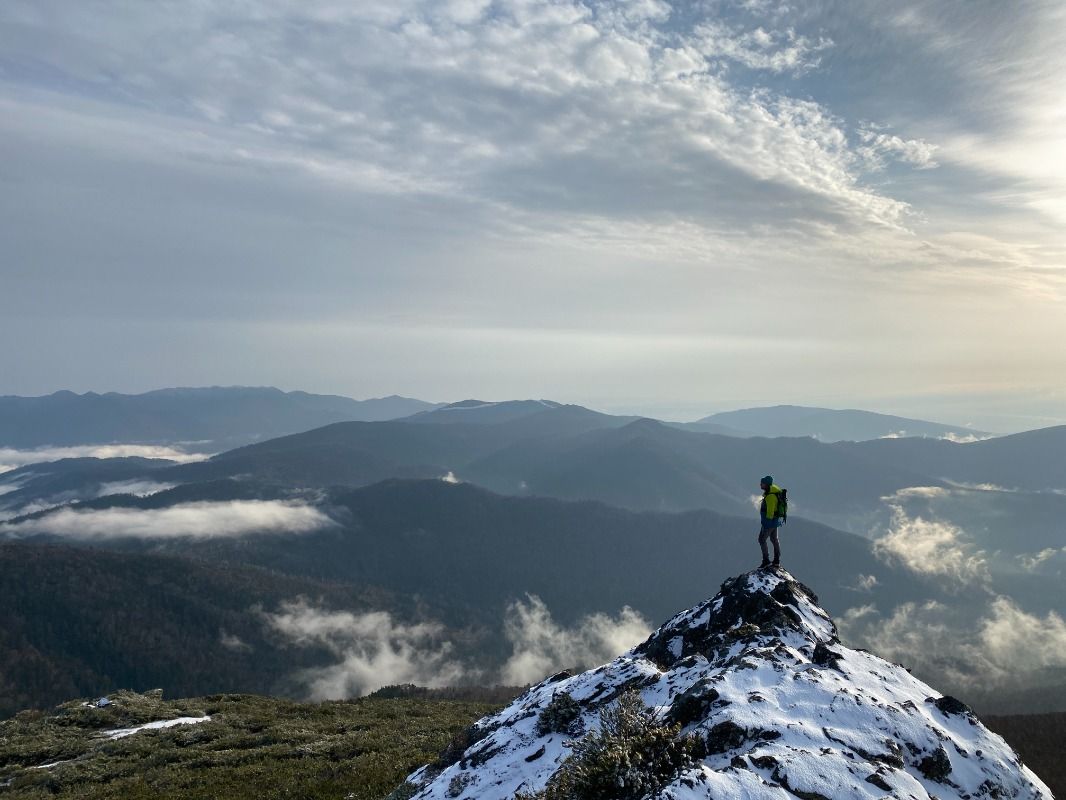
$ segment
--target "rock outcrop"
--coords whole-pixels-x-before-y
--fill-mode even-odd
[[[752,572],[726,581],[716,596],[670,619],[645,642],[606,665],[579,675],[560,673],[531,688],[504,710],[476,723],[466,749],[414,772],[395,796],[433,799],[510,800],[517,795],[533,796],[559,782],[558,772],[573,771],[573,741],[599,733],[603,710],[637,692],[648,712],[642,724],[657,724],[683,742],[689,760],[675,761],[677,773],[649,782],[640,778],[640,770],[653,759],[621,738],[608,753],[626,767],[616,777],[617,798],[640,798],[639,786],[658,785],[659,796],[679,800],[726,798],[827,800],[901,798],[1053,799],[1051,793],[1000,737],[988,731],[961,701],[940,695],[903,668],[867,652],[844,647],[828,614],[818,606],[816,595],[783,570]]]

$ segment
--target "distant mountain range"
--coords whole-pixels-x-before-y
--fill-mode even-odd
[[[853,409],[842,410],[788,405],[754,408],[717,413],[691,423],[686,427],[730,435],[775,437],[784,436],[809,436],[825,442],[846,441],[860,441],[890,437],[917,437],[946,438],[964,441],[990,437],[992,434],[967,428]]]
[[[751,514],[760,476],[771,472],[791,491],[793,514],[864,534],[886,498],[913,487],[930,487],[947,494],[954,484],[993,484],[1011,489],[1056,490],[1066,489],[1066,425],[964,444],[932,439],[887,439],[864,442],[825,443],[809,437],[739,438],[685,430],[657,421],[605,415],[575,405],[506,403],[469,406],[463,411],[440,410],[401,420],[380,422],[342,422],[233,449],[205,461],[178,465],[146,460],[66,460],[46,466],[32,465],[0,475],[0,516],[12,516],[59,503],[94,498],[123,481],[151,481],[158,484],[179,484],[238,478],[297,488],[358,487],[393,478],[437,478],[449,475],[506,494],[594,500],[633,510],[678,511],[707,508],[728,514]],[[431,423],[428,417],[455,413],[467,415],[465,422]],[[1039,503],[1054,506],[1056,497],[1049,495]]]
[[[0,446],[17,448],[121,442],[128,443],[212,443],[214,451],[243,443],[311,429],[336,421],[355,420],[369,421],[392,419],[436,408],[436,404],[398,396],[358,401],[346,397],[282,391],[271,387],[212,387],[163,389],[135,395],[61,392],[39,397],[0,396]]]
[[[412,607],[478,643],[479,652],[498,662],[509,654],[499,626],[506,605],[530,592],[542,598],[562,625],[629,605],[653,619],[699,600],[714,582],[750,567],[758,556],[755,537],[758,479],[769,472],[790,491],[790,519],[784,537],[787,566],[820,585],[828,608],[867,627],[893,624],[893,613],[909,613],[923,630],[975,635],[1017,611],[1019,623],[1055,635],[1055,621],[1066,601],[1066,543],[1060,522],[1066,515],[1066,426],[965,443],[922,437],[829,442],[812,437],[744,437],[540,400],[493,402],[471,400],[382,421],[341,421],[240,446],[193,464],[146,458],[75,458],[32,464],[0,474],[0,536],[15,548],[80,544],[140,559],[169,556],[219,568],[209,580],[225,582],[224,571],[252,569],[304,583],[290,591],[309,597],[339,597],[323,586],[380,593],[384,609]],[[1028,706],[1032,697],[1066,697],[1066,668],[1053,658],[1031,682],[1007,687],[982,701],[1004,711]],[[62,577],[47,575],[47,558],[9,588],[25,613],[63,614],[38,594],[69,580],[73,555],[55,559]],[[241,589],[222,611],[186,608],[173,591],[162,596],[184,620],[201,619],[208,628],[238,607],[279,602],[288,589],[260,598]],[[55,658],[88,659],[89,633],[105,613],[86,608],[69,632],[73,649]],[[20,639],[0,639],[0,667],[6,641],[21,654],[40,649],[32,636],[49,634],[48,647],[62,646],[63,637],[14,620]],[[139,567],[115,563],[125,581],[114,597],[130,597]],[[950,673],[957,666],[950,648],[930,668]],[[86,603],[122,613],[95,589]],[[85,674],[107,675],[110,667],[90,666]],[[199,519],[190,534],[172,528]],[[211,598],[223,589],[195,589]],[[182,691],[208,691],[206,682]],[[301,525],[309,517],[329,524]]]
[[[441,424],[497,424],[535,417],[542,412],[560,408],[613,420],[601,426],[617,426],[640,418],[632,415],[613,416],[548,400],[485,401],[472,399],[443,405],[397,395],[360,401],[341,396],[282,391],[272,387],[207,387],[162,389],[140,394],[59,392],[39,397],[0,396],[0,447],[29,448],[117,443],[182,444],[210,453],[343,421],[382,421],[404,418],[411,422]],[[898,436],[942,438],[966,441],[991,435],[966,428],[855,410],[837,410],[791,406],[724,411],[691,423],[667,423],[680,429],[740,437],[810,436],[822,441],[859,441]]]

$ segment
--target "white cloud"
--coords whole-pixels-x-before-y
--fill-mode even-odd
[[[679,3],[548,0],[372,0],[351,4],[263,0],[233,7],[211,0],[191,6],[10,0],[0,7],[0,40],[7,65],[0,117],[9,181],[21,188],[19,207],[0,222],[11,259],[40,266],[12,274],[0,308],[0,334],[14,336],[38,320],[40,358],[8,357],[9,385],[48,386],[59,358],[81,385],[186,380],[275,380],[280,366],[292,383],[356,391],[335,369],[336,362],[359,363],[379,388],[432,396],[548,391],[577,400],[653,408],[678,395],[752,405],[755,365],[802,332],[802,357],[784,361],[779,379],[796,403],[850,395],[858,403],[918,391],[963,405],[998,389],[1053,416],[1066,355],[1028,343],[1063,340],[1063,226],[1049,226],[1040,205],[1062,208],[1060,73],[1061,14],[1044,2],[1008,14],[910,1],[889,15],[871,3]],[[718,345],[750,332],[750,291],[769,280],[789,299],[764,320],[758,358],[722,352]],[[169,297],[158,318],[130,317],[150,302],[147,292]],[[93,355],[129,346],[128,359],[102,365]],[[876,170],[863,147],[898,168]],[[987,319],[1014,319],[990,333]],[[520,358],[507,343],[525,337]]]
[[[61,446],[41,447],[27,450],[0,447],[0,473],[31,464],[71,458],[116,458],[135,457],[172,460],[181,463],[190,463],[207,459],[211,455],[202,453],[190,453],[173,446],[125,444],[101,444],[99,445]]]
[[[228,633],[224,631],[220,631],[220,635],[219,640],[221,645],[226,649],[235,652],[250,652],[254,649],[247,643],[237,635]]]
[[[15,537],[37,534],[49,534],[81,540],[101,540],[128,537],[159,539],[188,537],[195,539],[278,533],[302,534],[335,524],[325,513],[301,502],[243,500],[239,501],[182,503],[159,509],[122,508],[90,509],[62,508],[38,518],[0,524],[0,535]]]
[[[1065,554],[1066,554],[1066,548],[1046,548],[1034,554],[1025,554],[1017,556],[1017,560],[1026,571],[1031,572],[1037,571],[1045,564]]]
[[[998,596],[991,600],[975,624],[967,618],[968,609],[954,609],[937,602],[905,603],[883,618],[872,605],[850,609],[837,620],[842,635],[849,644],[865,647],[884,658],[902,663],[929,680],[941,681],[955,687],[986,689],[1004,686],[1026,687],[1045,670],[1066,668],[1066,621],[1053,611],[1043,616],[1027,613],[1008,597]]]
[[[979,640],[988,659],[1002,668],[1003,672],[1009,675],[1012,670],[1033,671],[1045,669],[1066,667],[1066,623],[1061,615],[1053,611],[1042,617],[1025,612],[1009,598],[1000,595],[992,603],[991,614],[983,619],[980,627]]]
[[[878,585],[878,578],[874,575],[858,574],[855,586],[849,587],[856,591],[865,592],[870,592],[874,587]]]
[[[323,646],[341,659],[333,665],[302,671],[294,678],[306,688],[309,697],[314,700],[340,699],[367,694],[383,686],[404,683],[436,687],[459,684],[471,672],[454,658],[454,645],[446,639],[444,626],[434,622],[411,624],[398,623],[389,613],[379,611],[360,613],[328,611],[314,607],[304,598],[283,604],[278,613],[267,613],[263,615],[269,626],[297,646]]]
[[[996,437],[989,435],[980,436],[975,434],[957,434],[952,432],[948,432],[937,438],[960,444],[967,444],[985,440]]]
[[[859,135],[862,145],[857,148],[861,157],[865,159],[870,169],[884,169],[890,159],[911,165],[921,169],[931,169],[939,166],[933,157],[938,146],[920,139],[903,139],[897,135],[885,133],[868,128],[860,129]]]
[[[707,57],[731,60],[751,69],[766,70],[777,73],[784,72],[800,73],[818,67],[820,60],[818,53],[832,47],[832,41],[824,37],[813,40],[798,34],[791,28],[769,31],[761,27],[746,31],[717,21],[711,21],[699,25],[694,29],[695,39],[694,45]]]
[[[144,497],[174,488],[178,484],[160,482],[142,479],[138,480],[130,480],[101,483],[97,490],[97,496],[101,497],[116,494],[129,494]]]
[[[585,617],[569,628],[563,627],[554,621],[548,608],[538,596],[528,595],[526,602],[516,601],[509,606],[505,620],[505,634],[512,645],[512,654],[502,669],[502,680],[504,684],[520,685],[537,681],[562,668],[587,667],[603,663],[638,644],[649,636],[652,629],[641,615],[626,605],[615,618],[599,612]]]
[[[733,83],[715,64],[732,61],[757,70],[797,73],[812,69],[831,41],[808,37],[789,27],[738,28],[711,17],[690,28],[671,25],[672,6],[659,2],[581,4],[567,0],[498,0],[488,15],[483,1],[454,0],[445,6],[426,0],[375,12],[329,13],[330,25],[316,24],[333,7],[317,3],[263,4],[235,35],[231,11],[206,2],[194,13],[127,13],[120,25],[94,25],[101,11],[69,9],[48,19],[48,33],[67,48],[50,52],[59,72],[101,82],[172,117],[165,131],[152,131],[150,140],[180,154],[269,170],[295,170],[369,191],[437,192],[536,209],[543,208],[541,192],[551,186],[594,213],[612,210],[618,202],[617,181],[629,170],[645,178],[642,201],[645,213],[672,211],[696,218],[721,178],[774,184],[805,197],[819,212],[897,225],[907,205],[861,185],[858,155],[849,148],[843,123],[816,102]],[[737,191],[729,200],[752,211],[766,204]],[[301,37],[278,37],[278,30],[302,20]],[[575,174],[559,156],[583,156],[582,170]],[[43,11],[24,9],[26,18],[44,25]],[[704,188],[692,182],[702,171],[710,182]],[[226,80],[203,80],[222,69]],[[140,123],[163,124],[140,115]]]
[[[931,486],[916,486],[912,487],[908,487],[898,490],[892,495],[882,497],[881,500],[891,504],[897,504],[899,501],[914,498],[930,499],[941,498],[948,496],[949,490],[943,487]]]
[[[364,695],[386,685],[409,683],[432,687],[452,686],[485,679],[486,669],[472,666],[473,655],[460,653],[445,627],[437,622],[402,623],[384,611],[359,612],[331,611],[314,606],[305,597],[283,604],[278,612],[260,612],[268,627],[298,647],[323,646],[339,659],[331,665],[304,670],[293,676],[313,700],[334,699]],[[628,605],[616,617],[601,613],[586,615],[569,628],[557,624],[541,598],[529,595],[526,601],[511,603],[505,614],[503,632],[512,647],[512,654],[499,669],[498,681],[512,686],[534,682],[559,669],[588,666],[603,663],[634,646],[651,634],[650,625]]]
[[[949,578],[960,584],[988,581],[989,575],[985,554],[971,546],[960,528],[950,523],[909,516],[900,506],[893,509],[892,521],[887,533],[875,540],[873,547],[875,555],[890,563],[899,563],[919,574]]]

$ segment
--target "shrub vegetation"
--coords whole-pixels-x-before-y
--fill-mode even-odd
[[[572,752],[540,793],[524,796],[519,800],[636,800],[657,794],[687,769],[696,765],[706,755],[703,740],[693,735],[679,736],[680,726],[664,724],[642,701],[639,692],[627,691],[612,705],[600,712],[600,727],[571,744]]]
[[[112,706],[91,709],[80,702],[67,703],[49,712],[25,712],[0,723],[0,795],[12,798],[91,798],[95,800],[222,798],[232,799],[313,798],[380,800],[398,787],[410,772],[433,760],[455,734],[467,729],[474,720],[499,708],[497,704],[437,700],[368,698],[311,704],[247,695],[230,694],[167,702],[157,695],[120,692],[111,695]],[[102,731],[184,716],[196,717],[208,714],[210,722],[146,731],[112,741]]]

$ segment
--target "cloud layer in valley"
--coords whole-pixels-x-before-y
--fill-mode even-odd
[[[118,507],[102,509],[76,508],[61,508],[38,517],[0,524],[0,536],[16,537],[43,534],[84,541],[124,538],[162,539],[183,538],[201,539],[259,534],[302,534],[335,524],[324,512],[308,504],[284,501],[236,500],[238,501],[181,503],[160,509],[147,509]]]
[[[110,444],[35,448],[29,450],[0,447],[0,473],[13,470],[31,464],[74,458],[117,458],[134,457],[171,460],[180,463],[191,463],[207,459],[211,455],[202,453],[191,453],[177,447],[160,445],[124,444]]]
[[[560,669],[595,665],[609,660],[645,639],[652,632],[646,620],[627,606],[615,617],[600,613],[588,615],[569,627],[557,624],[541,598],[531,595],[508,606],[503,623],[503,634],[512,646],[512,654],[501,666],[486,666],[453,642],[444,626],[434,621],[406,623],[383,611],[358,612],[336,611],[321,608],[302,598],[283,604],[277,612],[261,612],[266,625],[291,645],[325,647],[337,660],[332,665],[304,670],[292,677],[310,698],[320,700],[361,696],[387,685],[412,683],[423,686],[438,687],[480,682],[519,685],[535,682]]]
[[[301,598],[285,604],[276,612],[263,614],[266,624],[294,646],[324,646],[340,660],[330,666],[306,670],[293,677],[313,700],[339,699],[364,695],[383,686],[407,683],[436,687],[459,684],[471,673],[456,657],[454,645],[447,640],[445,628],[437,622],[406,624],[396,621],[390,613],[378,611],[358,613],[320,609]]]
[[[603,663],[638,644],[650,635],[652,628],[638,612],[627,606],[615,617],[600,613],[585,616],[572,627],[564,627],[555,622],[547,606],[538,596],[529,595],[524,602],[516,601],[508,607],[503,630],[513,649],[512,654],[502,668],[501,677],[503,684],[520,685],[537,681],[554,671],[564,668],[586,668]]]
[[[885,658],[902,663],[926,679],[954,687],[985,690],[1000,687],[1018,688],[1035,685],[1048,671],[1066,669],[1066,624],[1060,614],[1052,611],[1042,615],[1025,612],[1009,597],[994,595],[973,622],[966,611],[934,601],[904,603],[885,615],[871,605],[851,609],[837,620],[842,635],[849,644],[865,647]]]

